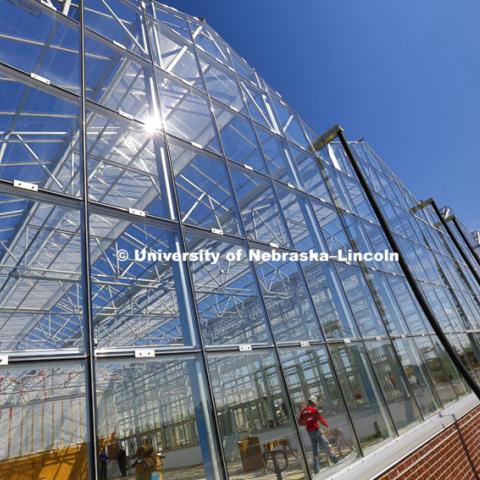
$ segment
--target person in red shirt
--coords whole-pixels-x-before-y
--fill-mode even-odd
[[[299,424],[305,427],[312,443],[313,459],[313,465],[314,473],[318,473],[320,469],[318,458],[319,448],[322,447],[326,454],[335,464],[339,461],[333,453],[327,438],[321,429],[321,425],[329,429],[329,425],[327,421],[320,413],[318,409],[318,402],[315,396],[308,397],[307,405],[301,410],[299,419],[298,420]]]

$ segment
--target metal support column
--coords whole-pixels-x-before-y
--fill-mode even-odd
[[[81,43],[80,47],[81,63],[81,140],[80,144],[81,160],[81,173],[83,200],[81,211],[81,242],[82,264],[82,287],[85,327],[86,378],[87,422],[88,440],[87,444],[89,460],[88,466],[90,480],[97,480],[98,476],[97,467],[98,459],[97,436],[96,403],[94,348],[94,329],[91,299],[91,282],[90,259],[89,232],[88,189],[87,147],[86,96],[86,82],[85,63],[86,65],[84,0],[80,0],[79,4],[80,16],[80,27]]]

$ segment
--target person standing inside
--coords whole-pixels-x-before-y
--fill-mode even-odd
[[[320,465],[318,459],[319,449],[322,448],[333,463],[338,463],[338,458],[333,453],[327,438],[321,429],[322,424],[325,428],[329,428],[329,425],[327,421],[320,413],[318,409],[318,399],[314,396],[310,396],[307,401],[307,405],[302,409],[298,420],[299,424],[305,427],[311,441],[313,456],[313,465],[314,473],[318,473],[320,469]]]

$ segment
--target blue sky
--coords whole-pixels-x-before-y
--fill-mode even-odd
[[[473,0],[458,2],[443,0],[403,0],[399,2],[380,0],[346,0],[342,1],[310,0],[167,0],[168,4],[187,13],[202,17],[214,28],[318,131],[323,131],[335,123],[341,123],[350,139],[364,137],[373,146],[419,199],[435,196],[439,206],[450,205],[469,229],[480,229],[479,183],[480,179],[480,135],[477,130],[480,111],[480,2]]]

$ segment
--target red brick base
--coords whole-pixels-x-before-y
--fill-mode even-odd
[[[377,480],[480,480],[480,406],[478,406],[404,459],[376,478]]]

